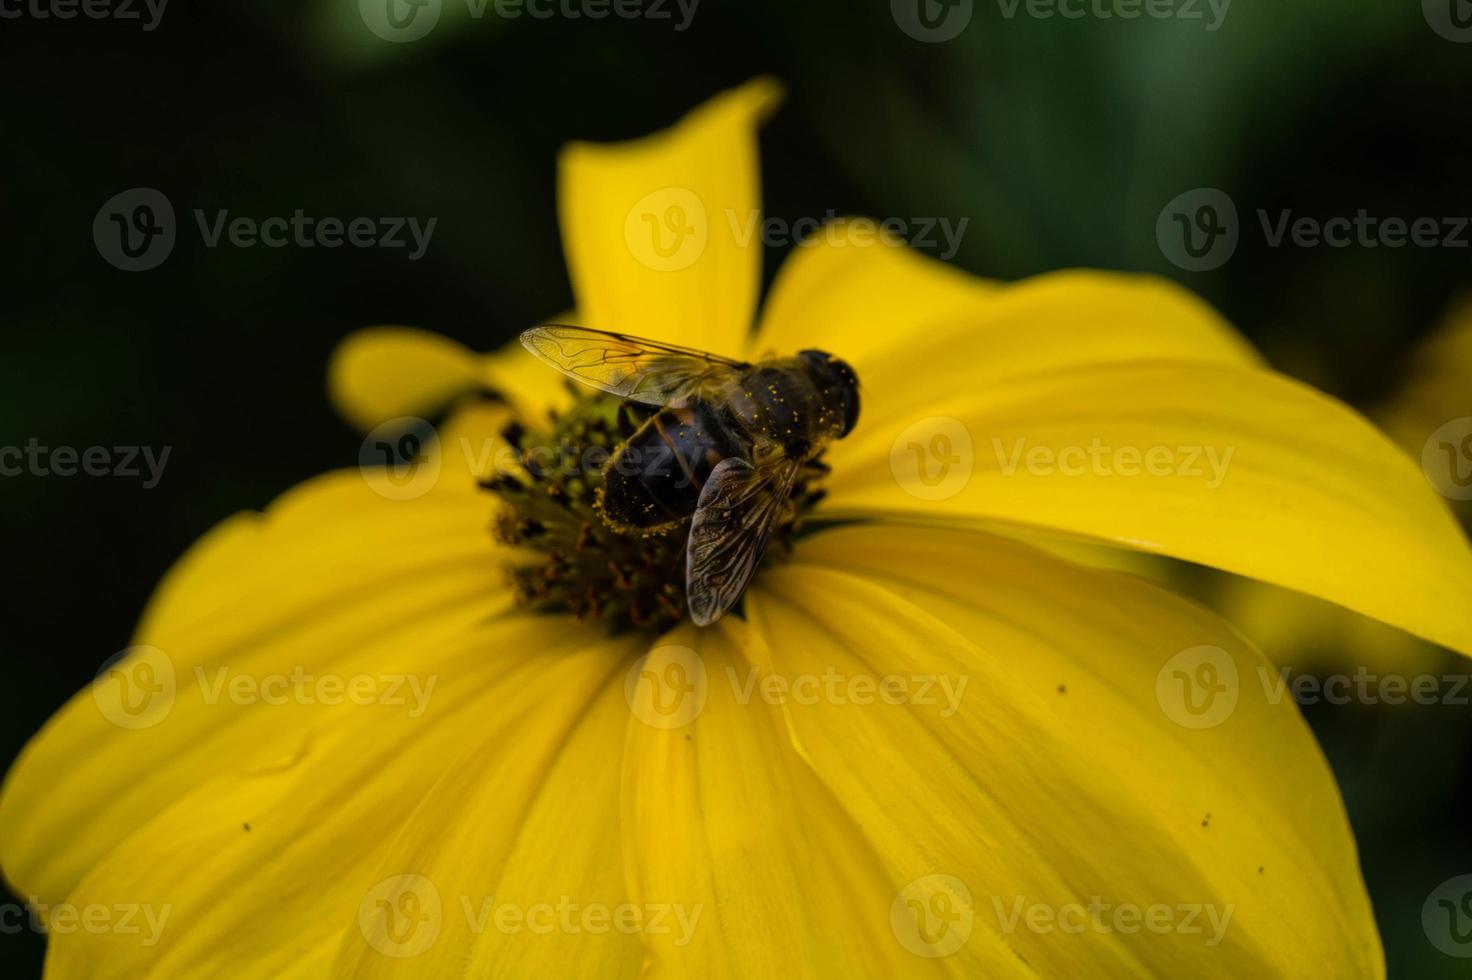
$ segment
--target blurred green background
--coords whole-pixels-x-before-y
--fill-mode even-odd
[[[971,19],[953,40],[926,43],[901,29],[904,4],[878,0],[701,0],[689,21],[671,1],[668,19],[475,16],[467,0],[443,0],[435,28],[412,43],[388,43],[369,31],[356,0],[174,0],[151,31],[140,20],[41,17],[11,0],[0,28],[5,160],[0,446],[169,446],[163,480],[25,476],[0,478],[7,562],[6,682],[0,686],[0,755],[4,761],[127,640],[140,609],[167,566],[212,524],[327,468],[355,464],[360,438],[329,411],[322,382],[329,352],[353,328],[378,322],[423,325],[484,349],[571,303],[555,219],[554,154],[567,139],[622,139],[661,128],[713,93],[765,71],[784,79],[790,97],[762,137],[765,208],[786,220],[842,213],[968,221],[955,264],[1007,280],[1068,265],[1151,271],[1174,278],[1213,302],[1282,368],[1361,406],[1383,401],[1402,381],[1408,353],[1472,279],[1472,251],[1453,247],[1268,247],[1255,212],[1445,218],[1472,214],[1472,48],[1433,30],[1436,3],[1235,3],[1220,17],[1200,2],[1201,19],[1038,18],[1001,0],[953,8]],[[1436,951],[1422,930],[1422,901],[1443,880],[1472,870],[1472,708],[1321,706],[1305,709],[1341,779],[1394,977],[1466,977],[1472,966]],[[427,255],[411,263],[402,250],[203,247],[192,209],[244,215],[411,216],[439,219]],[[112,195],[139,186],[162,190],[180,217],[173,254],[151,272],[123,272],[102,259],[91,235],[94,216]],[[1201,186],[1227,191],[1242,216],[1237,252],[1219,268],[1193,273],[1173,265],[1156,240],[1156,217],[1175,196]],[[6,975],[38,974],[44,940],[27,931],[0,936]],[[769,278],[783,254],[766,255]]]

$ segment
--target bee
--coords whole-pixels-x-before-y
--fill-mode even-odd
[[[847,363],[821,350],[804,350],[794,356],[770,357],[751,363],[627,335],[564,325],[542,325],[523,332],[520,339],[531,353],[571,379],[623,398],[638,425],[603,465],[599,514],[613,529],[626,533],[656,533],[690,522],[685,569],[687,604],[692,621],[701,627],[715,622],[739,601],[760,562],[772,530],[786,511],[797,476],[828,444],[849,434],[859,417],[858,377]]]

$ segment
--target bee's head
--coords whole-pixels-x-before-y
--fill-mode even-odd
[[[838,434],[840,438],[847,435],[857,422],[860,408],[859,385],[857,375],[848,363],[826,352],[819,350],[804,350],[799,353],[815,382],[827,401],[841,410],[842,428]]]

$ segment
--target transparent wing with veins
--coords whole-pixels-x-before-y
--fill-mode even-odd
[[[719,619],[740,599],[762,558],[771,532],[790,495],[801,463],[774,453],[755,466],[737,457],[726,458],[716,465],[703,486],[692,522],[687,545],[687,602],[693,623],[702,627]]]
[[[690,348],[669,345],[627,335],[565,325],[545,324],[521,333],[521,343],[536,357],[576,381],[628,399],[655,406],[680,405],[706,390],[733,377],[749,364]]]

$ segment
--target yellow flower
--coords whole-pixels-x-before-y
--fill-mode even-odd
[[[1139,579],[1071,564],[1009,535],[1012,529],[1057,531],[1205,563],[1320,596],[1462,651],[1472,651],[1472,557],[1444,508],[1395,446],[1341,404],[1264,369],[1248,346],[1202,303],[1159,280],[1071,271],[1007,286],[979,281],[841,224],[793,251],[752,334],[761,236],[738,234],[759,205],[755,127],[777,99],[769,81],[720,95],[667,132],[624,145],[569,147],[560,163],[562,228],[581,322],[733,355],[822,347],[856,366],[866,399],[857,430],[831,448],[822,524],[759,572],[740,616],[651,636],[515,607],[490,526],[500,504],[476,484],[509,409],[465,399],[424,453],[429,478],[407,489],[375,469],[328,474],[214,530],[171,571],[146,611],[132,652],[58,713],[10,772],[0,804],[0,860],[15,891],[48,911],[50,976],[696,976],[1381,976],[1383,959],[1347,821],[1330,772],[1290,699],[1270,700],[1256,678],[1269,662],[1214,614]],[[350,339],[332,368],[334,398],[365,430],[489,386],[534,420],[562,392],[557,378],[518,350],[481,357],[417,331],[381,329]],[[96,911],[134,908],[133,931]],[[1230,462],[1214,483],[1206,450]]]
[[[1438,672],[1449,658],[1446,653],[1380,623],[1310,596],[1274,589],[1249,579],[1224,577],[1216,585],[1212,604],[1282,663],[1298,669],[1341,673],[1367,671],[1371,676],[1412,677]],[[1472,418],[1472,303],[1465,299],[1450,309],[1442,322],[1412,353],[1406,378],[1389,400],[1368,410],[1368,415],[1414,459],[1420,461],[1427,481],[1444,495],[1464,526],[1472,526]],[[1447,690],[1411,697],[1392,693],[1390,703],[1425,704],[1428,697],[1441,697]]]

